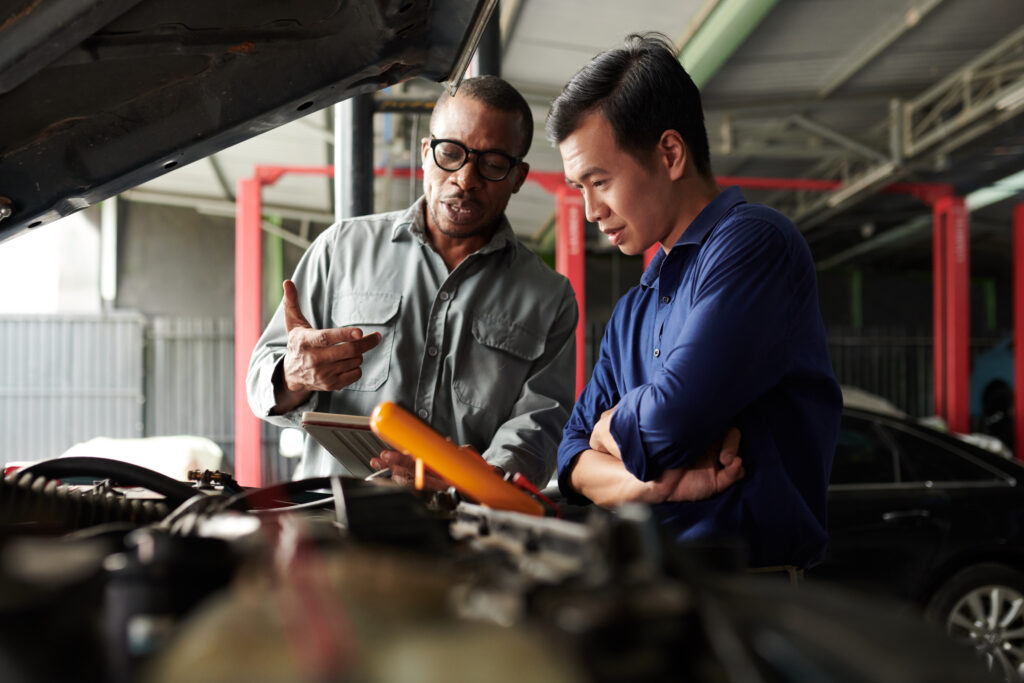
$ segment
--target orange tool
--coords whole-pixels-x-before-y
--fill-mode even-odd
[[[482,504],[497,509],[508,510],[538,516],[544,516],[543,505],[512,484],[503,480],[481,457],[470,449],[460,448],[409,412],[392,402],[383,402],[376,407],[370,417],[370,427],[377,435],[402,452],[423,462],[462,493]]]

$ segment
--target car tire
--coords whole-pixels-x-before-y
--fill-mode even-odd
[[[999,674],[1007,681],[1024,681],[1024,573],[1006,565],[995,563],[983,563],[966,568],[955,574],[940,587],[928,602],[925,611],[926,618],[940,624],[953,639],[972,648],[985,659],[990,669]]]

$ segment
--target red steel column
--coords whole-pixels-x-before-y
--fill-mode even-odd
[[[1012,297],[1014,336],[1013,351],[1014,367],[1014,451],[1016,459],[1024,461],[1024,389],[1024,340],[1024,288],[1024,202],[1014,207],[1013,248],[1013,293]]]
[[[662,248],[661,242],[657,242],[643,252],[643,265],[645,270],[649,264],[656,254],[658,250]]]
[[[574,290],[579,311],[579,319],[576,332],[576,397],[580,395],[585,384],[585,353],[586,331],[584,224],[582,199],[579,193],[563,184],[558,189],[556,193],[555,259],[557,271],[568,278]]]
[[[940,333],[936,335],[936,413],[945,419],[950,430],[965,433],[970,431],[969,416],[969,343],[970,323],[969,300],[969,221],[963,197],[942,197],[934,203],[933,216],[937,233],[934,248],[943,262],[935,274],[936,278],[935,327]]]
[[[235,479],[243,486],[262,486],[262,451],[260,421],[249,407],[246,394],[246,376],[250,357],[261,333],[261,273],[262,269],[261,184],[257,178],[243,178],[238,181],[237,192],[235,261],[235,378],[234,406],[235,410]]]
[[[945,235],[943,215],[939,212],[937,206],[933,204],[933,244],[932,248],[933,266],[933,381],[934,411],[935,415],[945,417],[947,410],[946,395],[946,358],[945,331],[946,327],[945,316],[946,312],[945,295],[946,270],[945,253]]]

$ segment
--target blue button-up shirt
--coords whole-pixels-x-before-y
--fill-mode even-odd
[[[688,465],[731,426],[739,427],[746,478],[726,491],[705,501],[657,504],[655,514],[679,530],[679,540],[739,538],[747,542],[751,566],[791,564],[807,567],[821,561],[826,543],[826,493],[841,410],[841,394],[831,366],[818,304],[815,268],[807,244],[792,222],[767,206],[746,203],[739,188],[725,189],[698,215],[668,254],[659,250],[641,279],[617,304],[605,332],[598,361],[566,427],[558,454],[559,486],[570,499],[581,499],[568,482],[574,458],[588,447],[591,430],[603,411],[617,405],[610,427],[627,469],[640,480],[653,480],[666,469]]]

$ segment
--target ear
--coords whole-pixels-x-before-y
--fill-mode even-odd
[[[669,174],[670,180],[677,180],[683,176],[688,159],[688,149],[685,142],[679,133],[674,128],[664,131],[658,143],[657,150],[661,160]]]
[[[428,157],[430,153],[430,137],[425,137],[421,139],[421,166],[425,168],[427,163]]]
[[[525,181],[529,172],[530,167],[528,163],[523,162],[516,166],[517,177],[513,185],[512,193],[517,193]]]

